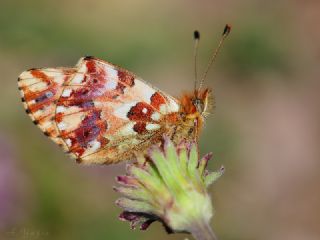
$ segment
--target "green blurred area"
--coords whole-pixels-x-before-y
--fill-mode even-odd
[[[201,33],[199,60],[200,70],[204,69],[212,50],[217,44],[225,23],[232,23],[233,29],[205,83],[214,89],[216,100],[214,115],[208,118],[200,143],[201,153],[213,151],[215,158],[209,167],[216,168],[223,164],[227,169],[226,173],[211,190],[216,212],[212,225],[221,239],[290,239],[290,229],[300,226],[299,239],[318,239],[311,237],[320,235],[316,226],[320,221],[309,208],[298,210],[294,206],[308,204],[313,209],[320,210],[315,204],[320,197],[318,192],[310,197],[315,187],[314,182],[320,179],[318,172],[320,154],[317,147],[320,134],[310,134],[319,130],[318,123],[319,117],[318,76],[320,30],[314,28],[311,34],[305,26],[320,20],[316,12],[320,5],[315,0],[303,5],[297,1],[273,1],[265,2],[257,0],[232,1],[163,1],[159,2],[144,0],[131,1],[75,0],[39,1],[0,0],[0,66],[1,72],[0,137],[6,145],[0,145],[5,155],[0,155],[0,162],[11,165],[9,197],[2,206],[4,212],[0,214],[0,239],[26,239],[26,234],[33,235],[28,239],[154,239],[184,239],[186,235],[167,235],[160,224],[153,224],[147,232],[131,231],[128,224],[117,220],[120,210],[113,204],[118,195],[111,190],[116,176],[124,173],[124,165],[83,167],[76,164],[66,156],[34,126],[24,111],[15,80],[22,71],[34,67],[74,66],[81,56],[91,55],[101,58],[132,71],[154,85],[174,96],[179,96],[183,90],[193,89],[193,50],[192,31],[198,29]],[[300,179],[298,170],[302,164],[299,160],[301,156],[306,156],[304,160],[308,167],[303,169],[308,177]],[[297,179],[304,184],[292,186],[290,180]],[[306,196],[291,203],[292,196]],[[302,220],[291,221],[298,215]],[[286,211],[281,212],[286,205]]]

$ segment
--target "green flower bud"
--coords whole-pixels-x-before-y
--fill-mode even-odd
[[[124,196],[117,200],[116,204],[124,210],[120,215],[120,220],[129,221],[133,229],[139,226],[141,230],[147,229],[150,224],[155,221],[161,221],[169,233],[178,232],[185,232],[192,233],[197,239],[214,239],[214,235],[209,226],[210,220],[213,214],[213,209],[210,197],[207,191],[208,186],[218,179],[223,173],[224,169],[222,166],[219,171],[213,172],[206,170],[208,161],[212,156],[211,152],[200,159],[196,143],[183,141],[179,145],[175,146],[171,140],[165,137],[163,147],[152,147],[149,151],[146,157],[138,156],[136,163],[127,165],[127,174],[124,176],[118,176],[117,181],[121,186],[113,188]],[[200,231],[207,231],[212,238],[196,237]]]

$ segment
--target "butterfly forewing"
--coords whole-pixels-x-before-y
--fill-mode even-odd
[[[78,161],[86,163],[112,163],[132,158],[133,154],[138,151],[143,151],[151,144],[160,138],[165,131],[165,123],[164,118],[168,115],[179,111],[179,105],[175,99],[152,87],[141,80],[132,73],[101,60],[91,57],[81,58],[75,68],[61,68],[35,69],[27,71],[21,74],[19,80],[19,85],[26,109],[32,119],[53,141],[64,147]]]

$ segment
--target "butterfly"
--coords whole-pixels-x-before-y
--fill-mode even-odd
[[[150,146],[161,142],[163,135],[168,135],[176,144],[184,139],[188,140],[192,139],[197,140],[205,119],[212,105],[212,91],[208,88],[195,88],[193,92],[184,94],[179,98],[175,98],[147,83],[133,73],[103,60],[93,57],[82,57],[74,68],[47,68],[31,69],[22,73],[18,79],[18,85],[26,112],[43,133],[64,149],[67,153],[79,163],[89,164],[93,163],[104,164],[116,163],[120,161],[134,158],[135,154],[145,152]],[[227,35],[230,31],[230,26],[226,25],[218,49]],[[198,43],[199,33],[195,31],[195,38]]]

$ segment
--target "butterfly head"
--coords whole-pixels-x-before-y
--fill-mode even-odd
[[[207,89],[201,90],[196,90],[192,93],[187,93],[183,95],[180,101],[181,102],[182,110],[186,117],[190,119],[200,117],[204,117],[209,114],[210,110],[212,109],[213,103],[212,91],[208,88]]]
[[[183,136],[186,136],[186,138],[197,139],[202,128],[205,118],[209,113],[212,108],[213,104],[213,99],[211,90],[207,88],[203,90],[196,90],[191,93],[185,93],[180,99],[180,116],[182,121],[180,127],[182,128],[179,130]]]
[[[213,107],[213,98],[212,91],[208,88],[202,91],[200,90],[196,90],[193,97],[192,102],[196,109],[198,113],[199,113],[204,117],[208,115],[212,109]]]

